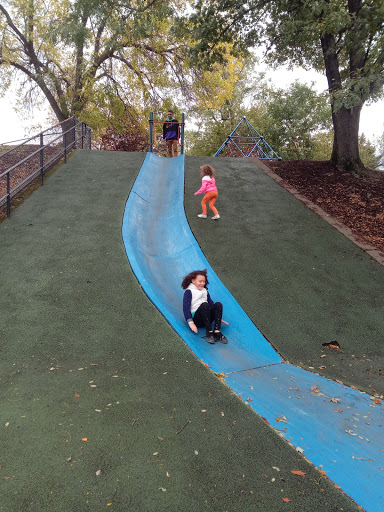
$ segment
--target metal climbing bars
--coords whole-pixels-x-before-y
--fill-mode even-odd
[[[244,116],[239,123],[227,138],[214,156],[216,157],[226,148],[230,155],[225,156],[240,157],[249,157],[253,156],[258,158],[261,160],[282,160],[266,141],[252,125]],[[246,135],[241,134],[240,128],[243,128],[243,132],[245,131]]]

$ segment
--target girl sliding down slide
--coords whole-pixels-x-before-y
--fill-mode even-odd
[[[223,308],[220,302],[214,302],[210,296],[207,288],[208,282],[206,269],[194,271],[184,277],[181,287],[185,290],[183,301],[183,310],[186,321],[193,332],[198,333],[198,327],[206,327],[206,341],[212,344],[216,341],[223,343],[228,343],[227,338],[221,333],[220,328],[222,320],[222,314]],[[214,321],[214,330],[212,330],[212,324]]]

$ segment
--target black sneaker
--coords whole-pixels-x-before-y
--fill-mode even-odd
[[[215,339],[212,331],[208,332],[207,331],[205,338],[208,343],[213,344],[215,343]]]
[[[226,337],[219,331],[220,332],[214,332],[214,339],[221,342],[225,344],[229,342],[228,341]]]

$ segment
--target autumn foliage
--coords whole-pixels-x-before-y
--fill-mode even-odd
[[[114,126],[110,126],[100,138],[100,149],[104,150],[117,151],[140,152],[145,152],[148,148],[148,135],[144,129],[137,125],[130,125],[126,124],[124,130],[117,130]]]

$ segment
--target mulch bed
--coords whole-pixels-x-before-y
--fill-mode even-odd
[[[287,183],[297,189],[299,193],[318,205],[327,213],[349,227],[359,242],[369,244],[384,252],[384,172],[368,170],[364,177],[341,172],[330,161],[313,161],[299,160],[291,161],[265,162],[275,173]]]

